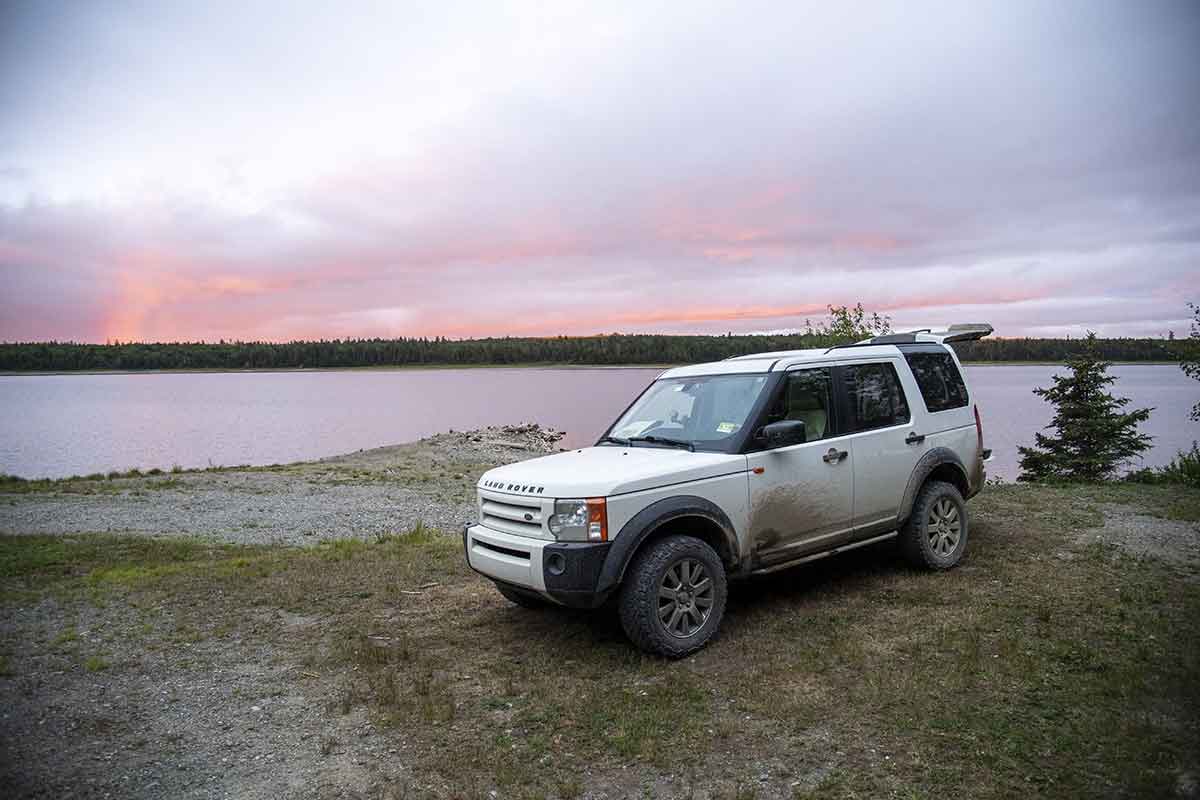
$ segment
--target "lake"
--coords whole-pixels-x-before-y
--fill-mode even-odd
[[[29,477],[54,477],[133,468],[284,463],[414,440],[443,430],[532,421],[567,432],[563,447],[589,445],[660,370],[655,368],[492,368],[480,369],[108,374],[0,376],[0,472]],[[1047,423],[1051,410],[1030,389],[1047,385],[1060,366],[968,366],[968,378],[982,412],[986,444],[996,452],[988,473],[1014,479],[1017,473],[1017,445],[1031,442],[1035,431]],[[1200,395],[1200,386],[1172,365],[1114,365],[1115,394],[1132,398],[1135,405],[1156,407],[1144,431],[1157,437],[1145,465],[1161,465],[1200,436],[1200,424],[1188,421],[1188,411]]]

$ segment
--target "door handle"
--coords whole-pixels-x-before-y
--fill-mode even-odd
[[[920,435],[913,432],[909,434],[905,440],[905,443],[910,445],[922,443],[925,439],[925,435]]]
[[[848,455],[848,451],[840,451],[832,447],[827,453],[823,455],[823,459],[826,463],[833,464],[838,463],[845,459]]]

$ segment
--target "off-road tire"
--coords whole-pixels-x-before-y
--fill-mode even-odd
[[[639,551],[626,571],[618,596],[618,612],[623,629],[630,640],[643,651],[672,658],[681,658],[698,650],[707,644],[718,630],[726,606],[727,588],[725,569],[718,554],[706,543],[699,539],[684,535],[671,535],[652,541]],[[711,605],[702,623],[690,636],[673,635],[659,617],[660,589],[669,570],[677,570],[684,561],[700,564],[711,583]]]
[[[548,604],[545,600],[510,589],[506,587],[498,586],[496,588],[503,597],[509,601],[521,607],[529,609],[536,609],[545,608]]]
[[[930,481],[925,484],[918,495],[908,519],[900,531],[899,544],[901,555],[914,567],[932,570],[947,570],[957,565],[961,559],[967,545],[969,529],[966,505],[959,490],[952,484],[939,481]],[[941,548],[937,541],[939,535],[933,519],[939,508],[944,509],[949,507],[954,509],[959,527],[957,540],[948,552],[938,552]]]

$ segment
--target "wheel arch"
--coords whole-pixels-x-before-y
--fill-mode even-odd
[[[954,451],[948,448],[938,447],[930,450],[917,462],[907,484],[897,519],[897,526],[902,526],[910,516],[917,497],[922,487],[931,480],[944,481],[955,486],[965,499],[970,493],[970,485],[967,472],[961,460]]]
[[[726,513],[712,501],[697,496],[685,495],[667,498],[652,503],[632,517],[612,540],[612,545],[606,558],[598,582],[598,591],[608,592],[620,583],[632,559],[649,542],[668,535],[680,533],[695,537],[711,545],[728,569],[736,567],[739,557],[736,532]]]

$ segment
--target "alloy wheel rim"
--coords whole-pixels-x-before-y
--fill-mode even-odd
[[[664,573],[659,585],[657,612],[659,621],[670,635],[677,638],[688,638],[702,628],[710,616],[714,601],[714,589],[712,579],[703,563],[693,558],[683,558],[671,565]]]
[[[957,505],[948,498],[942,497],[934,502],[929,512],[927,530],[930,547],[934,554],[942,558],[948,557],[957,547],[961,538],[962,522]]]

